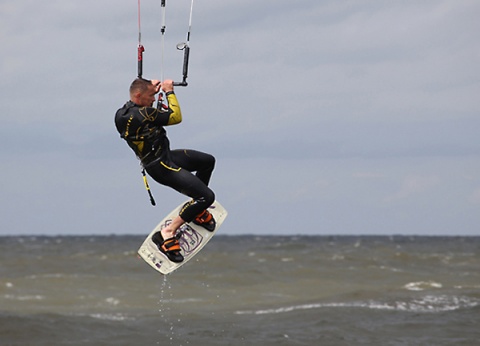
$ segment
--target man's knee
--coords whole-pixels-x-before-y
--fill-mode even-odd
[[[205,203],[209,206],[214,203],[215,199],[215,193],[211,190],[209,188],[208,192],[205,197]]]
[[[207,159],[208,157],[207,162],[208,166],[213,170],[215,166],[216,162],[216,160],[214,156],[210,154],[208,154]]]

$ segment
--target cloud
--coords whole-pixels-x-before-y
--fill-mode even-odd
[[[463,225],[465,232],[474,232],[479,213],[471,207],[477,199],[479,143],[477,139],[479,100],[478,37],[480,4],[476,1],[415,1],[389,2],[367,1],[255,1],[214,1],[194,4],[189,77],[189,87],[176,90],[185,117],[182,124],[168,129],[173,148],[190,147],[213,153],[219,163],[212,183],[220,199],[230,209],[231,229],[237,232],[291,232],[302,219],[302,230],[327,233],[368,232],[413,232],[425,229],[445,234],[455,225]],[[1,232],[31,232],[39,224],[38,232],[143,232],[184,197],[155,186],[163,198],[159,210],[145,210],[143,185],[138,179],[138,163],[113,126],[113,113],[128,99],[128,86],[137,73],[137,3],[112,1],[52,2],[47,10],[43,2],[5,0],[0,5],[2,125],[0,129],[0,160],[13,169],[2,171],[3,217],[8,220]],[[145,77],[181,78],[182,54],[175,49],[176,42],[185,40],[188,21],[189,1],[169,1],[168,5],[164,71],[160,65],[160,7],[158,2],[142,2],[142,39],[145,46],[144,71]],[[136,228],[135,222],[104,216],[109,213],[145,215]],[[245,229],[243,215],[255,215],[256,228]],[[432,217],[417,224],[425,204]]]
[[[478,205],[480,204],[480,188],[476,188],[472,193],[469,199],[471,203]]]
[[[435,176],[407,176],[403,181],[400,188],[397,192],[390,196],[385,199],[388,202],[405,199],[417,196],[419,194],[429,190],[433,188],[441,182],[439,177]]]

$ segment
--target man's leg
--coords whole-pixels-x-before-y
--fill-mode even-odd
[[[186,169],[171,167],[160,162],[146,168],[149,175],[160,184],[168,186],[187,196],[191,197],[192,201],[187,204],[181,211],[178,218],[174,219],[171,225],[162,231],[162,234],[173,236],[178,228],[185,222],[190,222],[194,220],[196,216],[200,214],[210,206],[215,201],[215,194],[198,176],[194,175]]]
[[[215,159],[212,155],[198,151],[194,150],[186,149],[180,149],[171,151],[171,156],[176,165],[185,169],[191,172],[196,172],[196,176],[206,185],[208,186],[209,182],[215,166]]]

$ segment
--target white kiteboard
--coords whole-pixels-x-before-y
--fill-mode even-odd
[[[193,223],[184,223],[177,232],[177,235],[180,231],[182,234],[179,240],[182,255],[184,256],[184,260],[180,263],[176,263],[169,260],[166,255],[161,252],[151,238],[155,233],[160,231],[165,227],[170,224],[175,217],[178,216],[180,210],[185,203],[181,204],[166,216],[151,232],[140,247],[138,251],[139,256],[153,268],[162,274],[166,275],[174,271],[186,263],[196,255],[211,239],[215,234],[227,216],[227,212],[219,202],[215,201],[208,209],[213,216],[216,222],[215,230],[211,232],[200,226]]]

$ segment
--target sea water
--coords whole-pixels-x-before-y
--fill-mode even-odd
[[[332,236],[306,236],[290,237],[268,236],[229,236],[217,235],[194,259],[172,274],[163,277],[135,255],[143,240],[142,236],[0,237],[0,345],[278,345],[480,345],[480,237]]]

